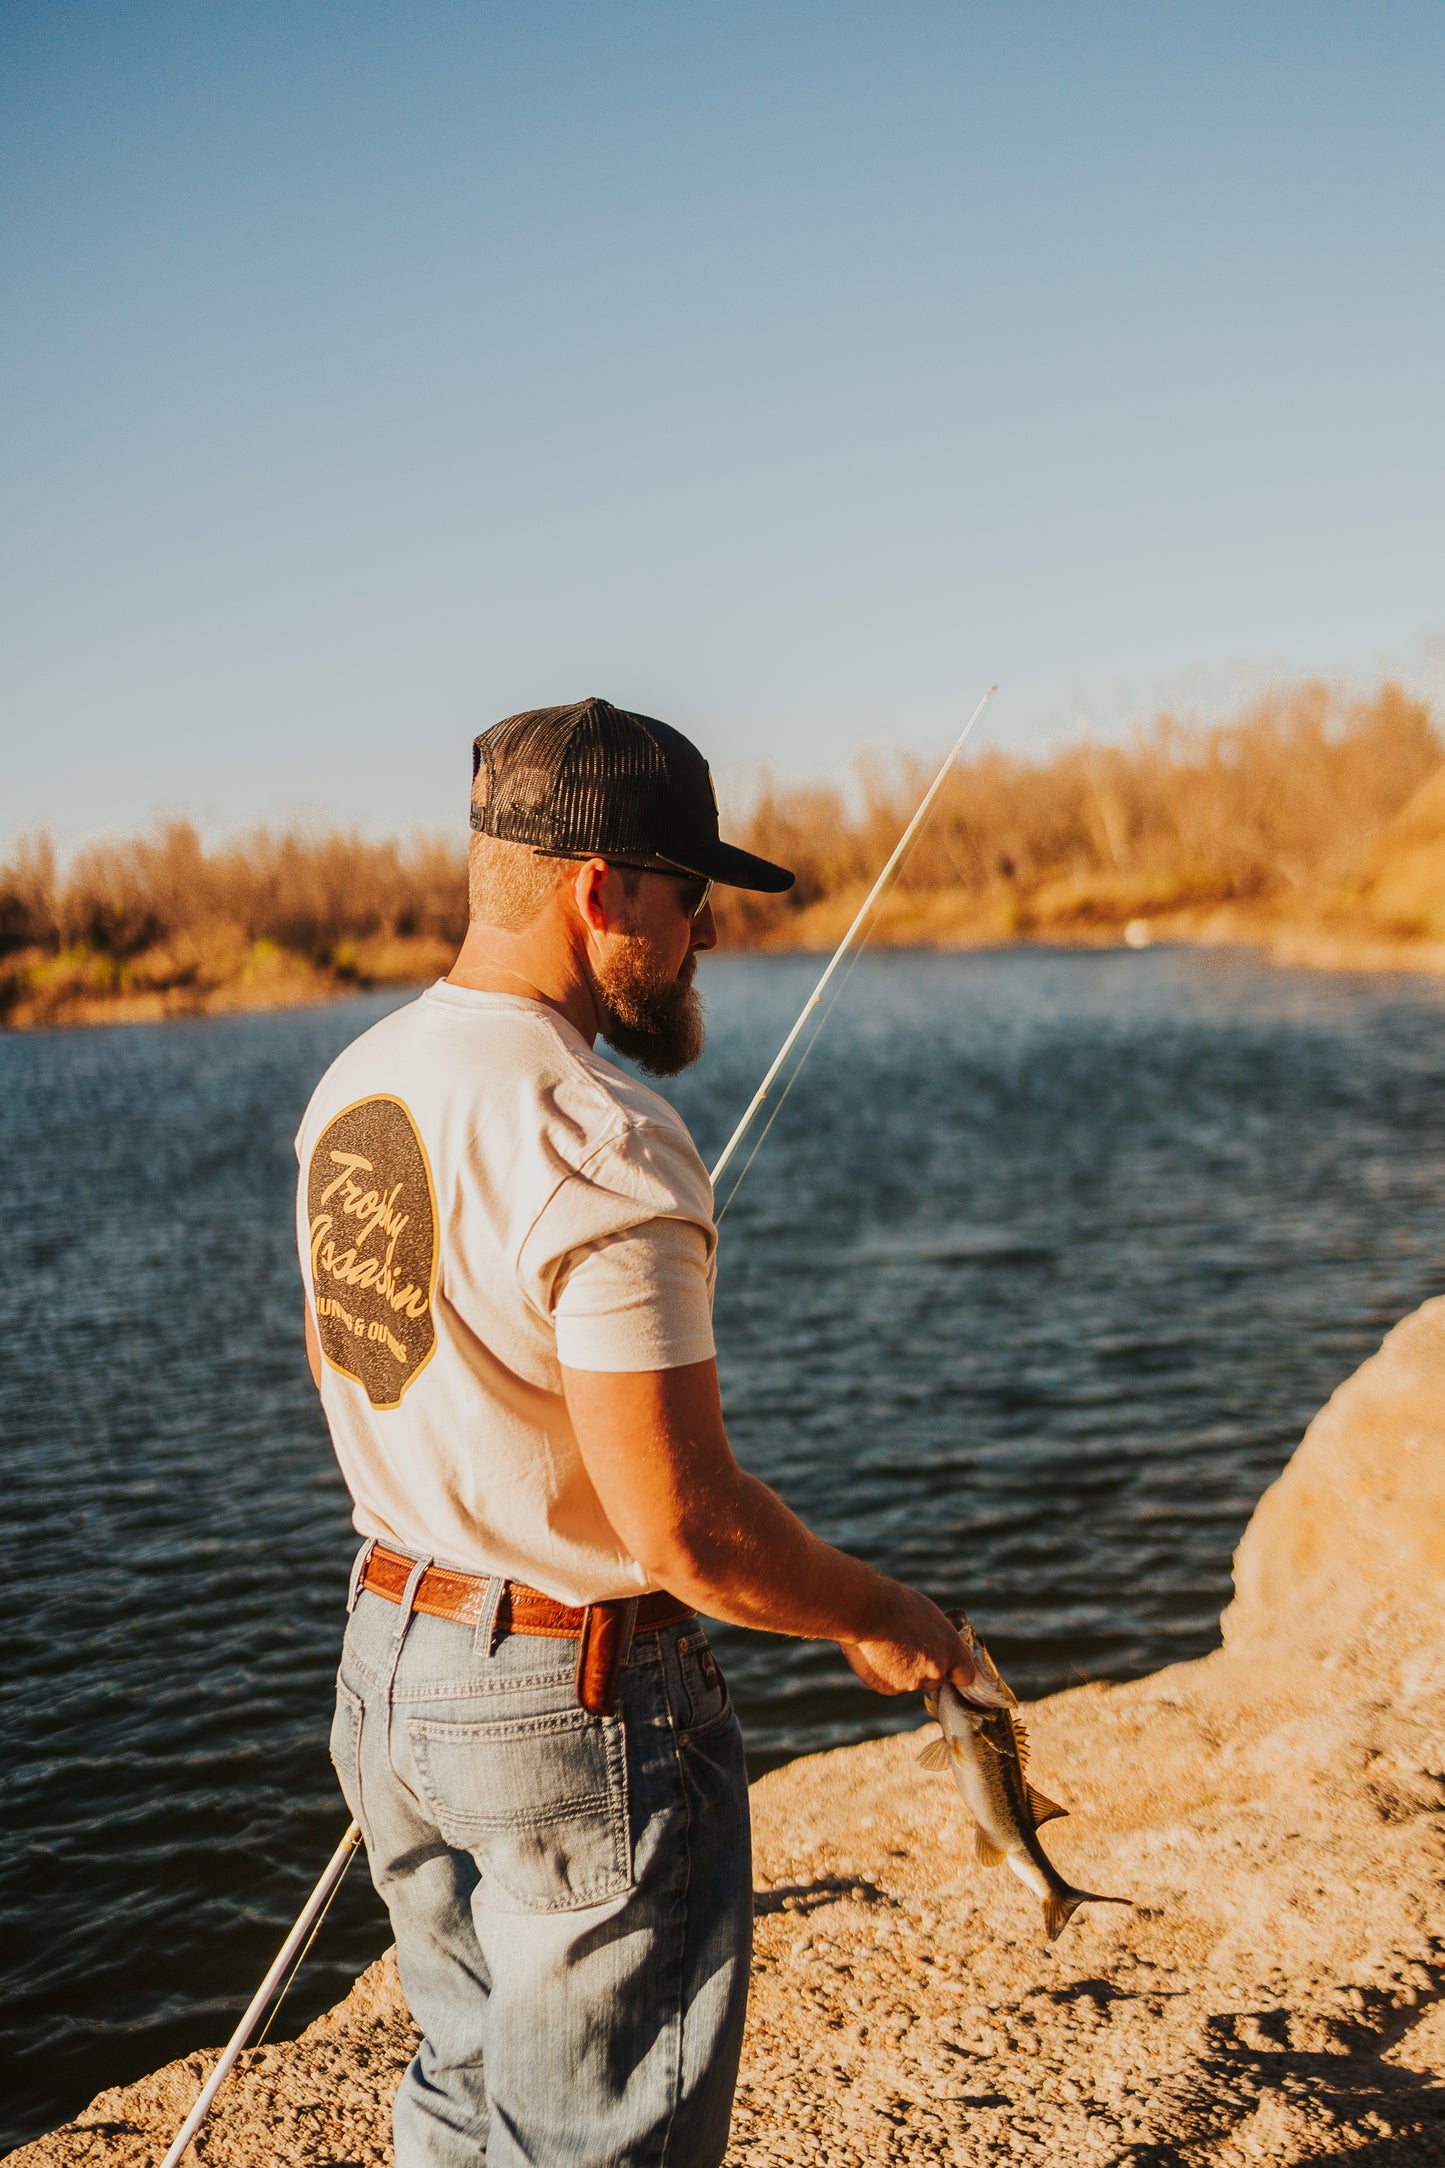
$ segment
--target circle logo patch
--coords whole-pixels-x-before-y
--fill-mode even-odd
[[[373,1408],[394,1408],[434,1351],[436,1339],[433,1309],[437,1264],[437,1210],[428,1160],[410,1112],[400,1099],[382,1095],[355,1103],[329,1122],[310,1155],[307,1184],[310,1262],[318,1334],[327,1363],[362,1385]]]

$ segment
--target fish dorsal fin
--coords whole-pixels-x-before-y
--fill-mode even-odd
[[[1031,1785],[1026,1785],[1028,1804],[1035,1828],[1052,1819],[1067,1816],[1069,1810],[1055,1802]]]
[[[917,1756],[919,1766],[931,1772],[946,1771],[950,1764],[950,1752],[946,1738],[941,1737],[927,1744]]]
[[[989,1838],[981,1827],[975,1825],[975,1856],[980,1864],[987,1867],[995,1867],[1005,1860],[1005,1852]]]
[[[1019,1765],[1021,1772],[1027,1768],[1029,1756],[1029,1745],[1028,1734],[1022,1722],[1010,1712],[1010,1719],[1014,1736]]]

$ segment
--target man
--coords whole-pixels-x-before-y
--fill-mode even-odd
[[[696,1614],[839,1644],[858,1676],[881,1693],[913,1692],[947,1675],[992,1699],[957,1632],[930,1601],[819,1540],[731,1455],[721,1411],[710,1318],[715,1240],[709,1179],[675,1110],[593,1050],[599,1037],[655,1074],[676,1073],[702,1050],[695,959],[714,944],[712,883],[782,891],[792,874],[720,841],[710,774],[701,754],[673,728],[595,700],[509,718],[474,744],[469,931],[451,974],[347,1048],[319,1085],[301,1127],[298,1232],[307,1292],[307,1346],[362,1536],[339,1680],[332,1754],[395,1930],[401,1979],[424,2039],[393,2107],[398,2167],[713,2168],[725,2151],[748,1985],[752,1906],[746,1785],[738,1726]]]

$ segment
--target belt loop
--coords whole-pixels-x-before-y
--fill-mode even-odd
[[[639,1603],[639,1599],[633,1598],[627,1600],[623,1608],[624,1612],[620,1649],[617,1661],[617,1671],[621,1671],[629,1661],[634,1635]]]
[[[399,1601],[399,1616],[384,1688],[384,1695],[389,1705],[404,1641],[413,1612],[416,1596],[422,1580],[433,1562],[429,1557],[414,1562]]]
[[[359,1600],[365,1573],[378,1542],[377,1537],[371,1537],[362,1544],[352,1565],[348,1587],[346,1610],[348,1617],[353,1613]]]
[[[489,1659],[495,1654],[497,1619],[501,1600],[507,1586],[506,1578],[496,1575],[488,1576],[488,1583],[474,1635],[474,1651]]]

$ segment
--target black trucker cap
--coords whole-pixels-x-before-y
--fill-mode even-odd
[[[549,852],[664,860],[667,865],[734,887],[777,894],[793,886],[794,873],[720,839],[716,796],[705,757],[683,734],[661,721],[623,710],[595,697],[572,705],[534,710],[507,718],[478,735],[473,745],[473,830]]]

